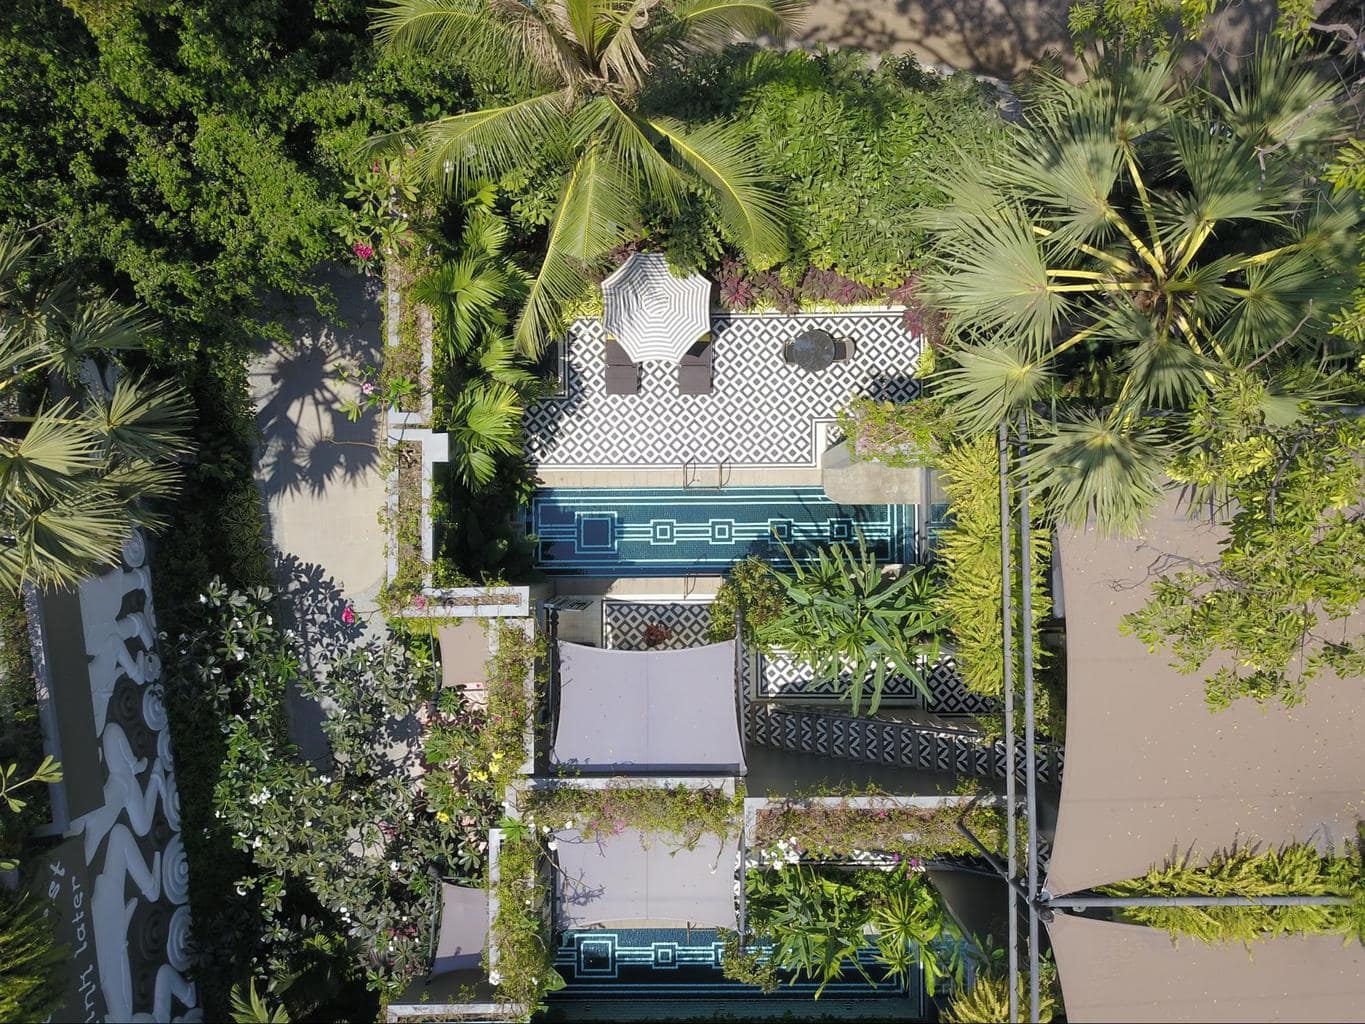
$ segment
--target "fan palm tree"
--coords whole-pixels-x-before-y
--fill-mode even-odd
[[[71,586],[97,567],[117,563],[120,547],[134,526],[156,528],[163,521],[148,503],[174,493],[179,477],[172,460],[187,452],[188,402],[177,386],[123,376],[110,388],[104,383],[97,360],[136,347],[149,323],[141,311],[124,307],[105,296],[86,296],[70,278],[44,279],[36,257],[36,242],[9,226],[0,229],[0,444],[0,584],[15,591],[26,581],[41,586]],[[48,397],[57,389],[67,392],[64,397]]]
[[[784,36],[794,27],[805,0],[389,0],[374,21],[381,41],[395,49],[429,53],[457,52],[473,68],[503,79],[510,73],[525,80],[517,100],[433,121],[370,141],[376,151],[411,145],[416,173],[448,190],[474,179],[495,179],[552,153],[565,168],[547,230],[545,255],[528,291],[526,305],[514,332],[521,351],[535,354],[556,325],[562,304],[582,291],[585,271],[628,235],[646,201],[677,209],[690,190],[709,192],[734,243],[753,261],[767,266],[784,256],[786,244],[779,195],[769,187],[743,135],[727,124],[688,127],[670,117],[650,113],[641,101],[659,65],[720,47],[739,34]]]
[[[1080,87],[1041,73],[1010,151],[997,166],[968,166],[948,188],[948,205],[927,218],[937,237],[938,266],[925,283],[948,317],[951,362],[938,383],[970,426],[985,429],[1024,411],[1033,414],[1030,466],[1056,515],[1075,524],[1093,517],[1108,528],[1131,529],[1160,498],[1164,459],[1182,442],[1181,419],[1197,397],[1237,374],[1255,374],[1270,382],[1272,394],[1319,398],[1321,381],[1301,368],[1325,366],[1333,354],[1327,334],[1331,314],[1349,288],[1356,207],[1314,185],[1313,161],[1328,149],[1337,131],[1335,90],[1281,49],[1261,49],[1224,99],[1175,77],[1172,57],[1143,63],[1118,58]],[[1035,415],[1049,399],[1057,415]]]

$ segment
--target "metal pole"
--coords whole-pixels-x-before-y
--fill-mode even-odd
[[[1039,895],[1037,841],[1037,806],[1036,793],[1033,655],[1033,630],[1031,600],[1031,517],[1027,472],[1022,463],[1027,454],[1028,432],[1026,414],[1021,414],[1019,439],[1021,464],[1020,494],[1021,612],[1022,657],[1024,676],[1024,690],[1027,838],[1027,890],[1029,894],[1029,907],[1030,1021],[1038,1021],[1040,1016],[1039,920],[1035,902]]]
[[[1342,906],[1352,903],[1347,896],[1304,896],[1300,895],[1248,896],[1124,897],[1074,896],[1054,897],[1043,902],[1049,909],[1068,909],[1083,910],[1091,908],[1164,907],[1276,906]]]
[[[1008,947],[1009,1021],[1013,1024],[1018,1021],[1018,900],[1014,881],[1017,877],[1016,821],[1017,787],[1015,771],[1016,747],[1014,719],[1013,654],[1013,621],[1011,548],[1009,504],[1007,426],[1003,421],[998,428],[1000,543],[1002,599],[1003,694],[1006,765],[1007,845],[1008,909]]]

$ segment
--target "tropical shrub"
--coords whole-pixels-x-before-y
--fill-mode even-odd
[[[709,610],[710,618],[707,637],[709,642],[716,643],[735,638],[737,604],[742,602],[744,635],[745,642],[756,642],[759,635],[782,615],[786,607],[784,586],[767,563],[756,557],[750,556],[735,564],[719,588]]]
[[[174,493],[180,480],[176,460],[188,453],[187,430],[188,406],[183,391],[173,384],[124,375],[109,389],[100,376],[119,354],[138,348],[149,324],[143,312],[82,288],[75,279],[43,265],[35,237],[24,238],[14,225],[0,226],[0,364],[5,372],[0,395],[5,397],[4,436],[0,441],[0,535],[0,583],[16,593],[22,584],[70,587],[95,569],[117,564],[120,549],[134,527],[155,528],[166,524],[153,503]],[[65,384],[65,393],[51,393],[46,382],[50,372]]]
[[[847,797],[878,796],[867,792],[833,794],[846,799],[813,801],[798,796],[758,810],[751,847],[756,857],[774,863],[796,859],[822,860],[856,860],[870,855],[889,856],[916,866],[921,861],[954,855],[975,856],[977,848],[956,828],[964,807],[953,805],[930,809],[899,806],[892,802],[857,807]],[[980,840],[992,851],[1004,850],[1004,816],[995,805],[977,805],[967,816],[967,823]]]
[[[929,399],[898,403],[857,397],[840,413],[838,420],[839,430],[847,440],[850,458],[856,461],[874,460],[893,467],[935,466],[952,434],[947,412],[942,403]]]
[[[466,828],[438,820],[412,774],[414,751],[400,739],[412,714],[435,683],[429,654],[416,639],[362,640],[346,628],[354,618],[344,610],[332,622],[312,620],[310,662],[304,662],[298,638],[281,627],[271,591],[233,592],[216,582],[203,594],[204,626],[181,639],[168,659],[168,687],[214,705],[225,747],[213,792],[214,813],[250,866],[236,882],[237,895],[260,915],[260,925],[228,908],[214,916],[206,956],[222,942],[227,964],[251,961],[269,978],[289,980],[307,972],[310,983],[283,986],[292,1017],[304,1016],[359,979],[376,992],[391,991],[426,967],[427,938],[436,891],[429,869],[458,872]],[[324,759],[303,761],[289,734],[287,692],[294,687],[331,710],[322,725],[328,749]]]
[[[46,907],[42,901],[26,894],[0,891],[0,1017],[8,1021],[47,1020],[61,1006],[66,997],[69,981],[67,973],[69,950],[56,942]]]
[[[850,702],[852,712],[857,715],[868,690],[868,714],[876,714],[887,675],[895,673],[909,679],[927,695],[924,667],[936,661],[947,619],[937,610],[935,574],[929,566],[909,566],[896,576],[886,574],[860,537],[856,553],[843,543],[816,550],[814,563],[805,565],[787,548],[792,573],[771,570],[785,591],[785,611],[756,631],[760,646],[785,651],[811,666],[817,683],[827,683]]]
[[[502,839],[499,851],[499,881],[494,890],[497,900],[497,910],[490,928],[489,943],[498,948],[498,966],[488,974],[502,1001],[526,1008],[528,1015],[543,1006],[545,995],[564,986],[564,980],[553,968],[553,950],[548,924],[548,901],[552,892],[542,881],[540,870],[545,851],[533,833],[520,822],[507,819],[502,822]]]
[[[1312,844],[1294,843],[1264,851],[1242,846],[1218,853],[1200,864],[1191,856],[1178,857],[1149,871],[1146,876],[1101,888],[1102,893],[1114,896],[1267,896],[1271,895],[1340,896],[1350,900],[1346,905],[1166,907],[1160,906],[1125,907],[1117,912],[1123,920],[1165,929],[1176,937],[1190,937],[1209,944],[1228,942],[1249,943],[1292,934],[1339,934],[1365,944],[1365,866],[1359,846],[1323,853]]]
[[[949,501],[950,523],[939,535],[935,551],[943,575],[939,603],[954,639],[953,658],[966,689],[998,701],[1004,698],[1004,664],[1002,635],[1003,611],[1001,588],[1001,534],[998,451],[995,438],[988,435],[966,436],[946,447],[936,462],[940,483]],[[1034,528],[1030,537],[1034,669],[1041,684],[1035,691],[1036,722],[1051,736],[1063,737],[1065,702],[1058,679],[1044,672],[1048,653],[1037,631],[1051,613],[1051,593],[1048,578],[1052,530],[1042,524]],[[1022,679],[1022,606],[1020,586],[1022,555],[1016,522],[1011,549],[1016,679]],[[1017,503],[1017,486],[1011,486],[1011,500]]]
[[[743,822],[743,794],[728,795],[719,789],[688,787],[639,787],[623,782],[600,789],[583,789],[565,786],[549,790],[530,791],[523,797],[523,809],[527,820],[552,828],[574,828],[587,840],[617,835],[627,828],[668,835],[670,845],[676,842],[686,849],[692,849],[707,836],[724,838],[735,834]]]
[[[1224,663],[1205,678],[1208,706],[1219,710],[1244,697],[1293,705],[1303,700],[1311,680],[1326,671],[1348,680],[1365,674],[1365,638],[1349,621],[1365,601],[1365,523],[1359,512],[1365,497],[1365,468],[1359,454],[1365,447],[1365,423],[1355,417],[1319,412],[1297,418],[1291,402],[1284,418],[1274,415],[1282,400],[1253,380],[1233,380],[1196,404],[1190,429],[1200,446],[1172,464],[1172,477],[1207,494],[1232,516],[1217,559],[1157,578],[1147,605],[1124,618],[1121,628],[1153,650],[1169,649],[1180,672],[1201,673],[1207,661],[1218,656]]]
[[[926,219],[936,230],[938,263],[925,283],[949,318],[948,367],[939,371],[935,395],[951,401],[967,428],[985,430],[1022,414],[1031,417],[1030,473],[1054,515],[1078,526],[1093,518],[1106,528],[1132,531],[1160,501],[1166,462],[1190,443],[1186,428],[1194,402],[1231,373],[1251,374],[1279,393],[1311,399],[1326,387],[1321,368],[1336,369],[1343,354],[1329,335],[1332,315],[1352,286],[1358,204],[1329,195],[1318,174],[1339,133],[1337,89],[1281,45],[1264,46],[1229,83],[1226,99],[1175,73],[1174,58],[1108,60],[1080,87],[1046,74],[1037,77],[1024,124],[1014,131],[1012,147],[998,164],[964,166],[948,185],[949,204]]]
[[[884,972],[878,981],[907,985],[917,963],[923,966],[926,987],[932,996],[942,978],[960,977],[966,966],[958,930],[924,875],[902,866],[890,871],[819,868],[789,862],[775,868],[750,869],[745,875],[746,919],[753,941],[767,947],[762,953],[773,969],[789,974],[793,982],[801,977],[820,981],[816,999],[828,984],[850,967],[867,976],[855,956],[869,940],[877,947],[876,960]],[[753,962],[738,961],[731,969],[753,974]],[[871,939],[865,934],[870,925],[875,933]]]
[[[699,192],[710,199],[730,241],[761,265],[780,259],[786,247],[778,196],[766,182],[745,135],[722,123],[689,128],[671,117],[648,113],[647,92],[658,67],[689,53],[717,50],[736,33],[786,35],[801,5],[791,0],[765,0],[743,4],[671,1],[647,9],[600,0],[581,5],[558,2],[511,8],[481,0],[451,0],[434,6],[424,0],[391,0],[375,18],[379,38],[394,52],[456,54],[511,96],[480,110],[434,120],[373,140],[376,153],[415,145],[414,164],[427,181],[455,190],[476,179],[501,180],[514,193],[535,174],[550,189],[523,198],[540,202],[537,212],[520,211],[520,218],[546,224],[545,255],[532,282],[514,337],[522,352],[538,353],[561,318],[564,305],[586,289],[584,266],[599,262],[641,225],[646,202],[676,208]]]
[[[1010,1020],[1008,975],[996,967],[978,971],[972,981],[957,988],[946,1005],[939,1011],[939,1019],[947,1024],[998,1024]],[[1055,966],[1046,960],[1041,963],[1039,973],[1040,993],[1038,1022],[1048,1024],[1057,1015],[1059,988]],[[1028,971],[1022,971],[1018,978],[1017,1003],[1023,1013],[1029,1014],[1030,977]]]
[[[692,115],[740,120],[752,135],[755,155],[771,180],[782,183],[790,223],[791,253],[778,272],[722,261],[715,275],[721,302],[735,309],[763,305],[783,309],[822,304],[844,305],[877,300],[904,283],[924,254],[926,234],[914,217],[916,209],[941,203],[944,183],[964,164],[989,162],[1005,134],[990,90],[966,74],[948,78],[923,71],[912,56],[883,54],[872,68],[869,56],[852,48],[815,52],[739,51],[695,64],[673,88],[669,100]],[[665,230],[664,241],[672,252],[676,231]]]

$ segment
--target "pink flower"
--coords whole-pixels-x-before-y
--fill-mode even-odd
[[[364,242],[357,241],[353,244],[352,249],[355,255],[363,261],[367,261],[373,257],[375,251],[372,246]]]
[[[422,594],[418,594],[413,597],[413,602],[416,608],[420,610],[425,609],[427,605],[426,599]]]
[[[365,382],[361,388],[362,395],[369,396],[375,392],[375,385],[371,382]]]
[[[347,605],[341,613],[341,618],[344,623],[348,625],[354,624],[356,620],[356,616],[352,607]]]

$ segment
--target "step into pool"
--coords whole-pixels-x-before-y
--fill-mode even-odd
[[[725,573],[736,562],[752,554],[776,564],[787,564],[779,538],[803,561],[813,558],[817,549],[839,541],[856,544],[859,533],[881,563],[913,562],[916,548],[916,507],[893,504],[846,506],[831,501],[820,487],[728,487],[721,489],[683,489],[553,488],[537,491],[530,504],[527,528],[537,539],[537,565],[546,573],[600,576],[673,576]]]

